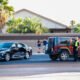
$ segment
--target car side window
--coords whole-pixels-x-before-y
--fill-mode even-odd
[[[59,38],[59,45],[65,45],[69,44],[69,38]]]
[[[17,47],[19,48],[24,47],[20,44],[18,44]]]
[[[20,43],[17,45],[19,49],[20,48],[22,47],[25,48],[25,45],[21,43]]]
[[[26,48],[28,48],[28,45],[25,45]]]
[[[16,44],[12,44],[12,47],[17,47],[17,45]]]

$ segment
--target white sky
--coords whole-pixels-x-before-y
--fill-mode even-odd
[[[67,25],[69,25],[69,24],[71,20],[75,20],[76,22],[80,22],[80,0],[9,0],[9,4],[13,6],[15,10],[16,11],[24,8],[32,11],[42,15],[46,17],[50,18],[57,21]]]

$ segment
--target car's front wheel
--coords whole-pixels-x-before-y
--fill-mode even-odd
[[[24,59],[29,59],[30,57],[27,51],[24,56]]]
[[[4,57],[5,61],[10,61],[10,54],[6,53],[8,54],[5,54],[5,59]]]

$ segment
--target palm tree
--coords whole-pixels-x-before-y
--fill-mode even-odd
[[[25,18],[23,22],[27,28],[27,33],[34,33],[39,34],[43,33],[48,32],[48,29],[44,27],[40,21],[40,19],[36,18]]]
[[[3,28],[9,16],[12,15],[13,11],[14,11],[13,7],[8,5],[8,0],[0,0],[0,32],[2,32],[2,28]]]
[[[13,32],[13,33],[18,31],[19,33],[20,27],[22,28],[22,18],[13,18],[6,23],[8,27],[7,32]],[[23,29],[21,29],[21,30],[22,30]],[[16,30],[16,31],[15,32],[15,30]]]
[[[43,33],[48,32],[48,29],[43,26],[40,21],[34,18],[27,18],[23,19],[23,20],[19,18],[17,19],[13,18],[13,19],[8,21],[7,24],[9,26],[7,30],[7,32],[12,33],[35,33],[39,35],[39,34]]]

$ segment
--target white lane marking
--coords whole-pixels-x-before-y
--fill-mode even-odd
[[[45,80],[43,79],[48,80],[80,80],[80,73],[53,73],[55,74],[50,74],[38,75],[32,76],[28,76],[14,77],[0,77],[0,80]]]

